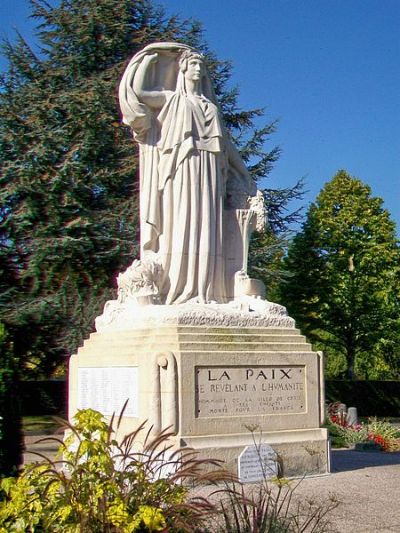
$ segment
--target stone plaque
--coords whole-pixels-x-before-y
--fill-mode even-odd
[[[119,415],[125,403],[128,399],[128,403],[124,412],[124,416],[131,417],[138,417],[138,367],[107,367],[103,368],[93,367],[82,367],[78,369],[78,401],[77,405],[78,409],[83,409],[90,408],[98,411],[105,415]]]
[[[264,443],[257,445],[247,446],[240,455],[238,459],[238,475],[241,482],[248,483],[257,482],[274,477],[278,475],[278,469],[277,454],[270,445]]]
[[[305,367],[300,365],[284,366],[228,366],[196,367],[196,417],[220,417],[265,414],[303,413],[306,409],[305,388]]]

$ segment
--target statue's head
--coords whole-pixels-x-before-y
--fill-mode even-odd
[[[206,67],[204,55],[192,49],[187,49],[182,51],[181,51],[177,59],[178,71],[176,86],[176,90],[181,93],[187,94],[188,86],[193,84],[197,85],[202,95],[210,100],[211,102],[216,103],[215,95],[211,85],[211,81]]]
[[[179,70],[183,73],[185,78],[195,81],[201,80],[201,79],[205,72],[204,57],[200,53],[189,50],[185,50],[181,55],[179,61]]]

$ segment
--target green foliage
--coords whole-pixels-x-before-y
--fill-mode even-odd
[[[385,439],[390,440],[399,438],[399,430],[392,424],[387,420],[381,420],[376,417],[372,417],[368,419],[367,427],[369,432],[375,435],[379,435]]]
[[[256,129],[253,122],[263,115],[262,109],[242,110],[237,106],[238,90],[227,88],[232,65],[218,60],[202,40],[200,23],[168,16],[148,0],[62,0],[54,7],[44,0],[33,0],[32,15],[37,22],[37,33],[40,52],[37,56],[19,34],[16,43],[4,43],[3,50],[10,66],[0,79],[0,315],[14,341],[14,351],[25,371],[42,376],[51,375],[66,355],[73,353],[90,330],[105,301],[114,297],[112,284],[116,274],[127,267],[138,253],[138,212],[137,151],[129,130],[120,124],[116,87],[128,60],[149,42],[168,40],[181,41],[201,49],[207,59],[225,120],[256,181],[264,180],[279,155],[279,149],[265,150],[264,146],[275,127],[274,123]],[[273,235],[291,221],[284,215],[291,190],[265,192]],[[294,197],[301,193],[295,188]]]
[[[344,447],[350,447],[359,444],[366,444],[370,443],[374,446],[381,450],[388,451],[400,451],[400,442],[398,429],[386,420],[379,420],[376,418],[370,418],[367,423],[363,423],[353,426],[337,424],[331,422],[329,426],[330,434],[337,436],[343,443]],[[362,450],[367,451],[368,447]],[[336,445],[339,443],[336,440]]]
[[[361,426],[356,428],[350,427],[346,427],[338,425],[334,425],[334,428],[331,428],[332,432],[335,433],[337,432],[342,438],[344,447],[349,447],[355,444],[365,442],[368,440],[368,430],[367,426]]]
[[[329,435],[330,440],[332,448],[341,448],[347,446],[342,430],[338,425],[331,422],[328,418],[323,425],[324,428],[328,429]]]
[[[56,8],[40,0],[32,4],[32,16],[39,21],[40,58],[34,54],[21,37],[14,46],[6,42],[4,51],[10,66],[2,78],[0,97],[0,163],[2,170],[0,257],[0,310],[15,341],[13,346],[27,368],[49,374],[64,356],[74,351],[88,331],[105,300],[112,296],[111,280],[136,254],[137,209],[135,175],[138,163],[129,132],[120,126],[115,90],[117,82],[128,58],[148,42],[162,38],[179,39],[189,36],[195,40],[199,30],[192,25],[165,18],[162,11],[154,8],[148,2],[125,0],[103,0],[99,1],[63,0]]]
[[[107,425],[100,413],[89,409],[78,412],[65,442],[60,441],[59,462],[43,458],[45,462],[27,465],[17,479],[5,478],[0,485],[5,497],[0,504],[0,533],[21,532],[122,533],[167,531],[172,533],[219,532],[297,533],[310,531],[322,533],[329,530],[327,516],[338,504],[334,497],[322,504],[307,500],[299,502],[292,498],[299,482],[291,484],[284,478],[270,480],[266,478],[256,487],[249,491],[232,476],[220,469],[217,461],[197,459],[189,450],[172,450],[168,442],[169,433],[164,432],[154,438],[144,431],[143,425],[119,443],[114,439],[113,420]],[[217,485],[213,493],[207,488],[208,498],[195,495],[200,484],[203,492],[205,484]]]
[[[344,369],[349,377],[376,378],[398,377],[400,329],[400,250],[395,231],[395,226],[388,213],[382,206],[382,200],[371,196],[371,188],[341,170],[322,190],[314,203],[309,208],[306,221],[291,245],[285,263],[289,276],[286,283],[281,285],[281,299],[300,327],[318,347],[323,349],[328,357],[328,369],[337,375]]]
[[[123,439],[121,445],[114,439],[111,424],[107,426],[99,412],[88,409],[77,413],[65,443],[60,442],[59,454],[63,458],[56,462],[47,461],[26,466],[17,480],[5,479],[1,484],[7,498],[0,505],[0,532],[23,532],[27,531],[105,533],[167,531],[193,531],[193,524],[201,524],[214,507],[202,498],[190,498],[188,494],[188,483],[194,484],[199,481],[214,482],[228,477],[224,470],[215,470],[206,475],[201,469],[206,465],[210,467],[217,465],[212,461],[201,461],[188,452],[178,451],[173,453],[167,442],[168,434],[164,433],[153,439],[145,434],[143,447],[139,450],[143,426]]]
[[[367,441],[365,442],[356,442],[355,445],[354,449],[357,451],[368,452],[378,452],[382,451],[382,447],[377,443],[373,441]]]
[[[13,359],[12,348],[8,338],[3,324],[0,323],[0,478],[16,474],[22,458],[22,437],[20,408],[18,398],[18,367],[17,362]]]

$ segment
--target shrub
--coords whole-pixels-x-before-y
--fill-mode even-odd
[[[323,426],[323,427],[328,429],[329,435],[330,440],[332,448],[339,448],[346,447],[347,445],[343,435],[341,431],[333,424],[328,423],[330,422],[325,422]]]
[[[297,533],[308,532],[321,533],[329,530],[326,516],[337,504],[334,498],[323,506],[303,498],[300,503],[293,500],[294,489],[286,479],[264,480],[253,489],[244,486],[222,469],[217,461],[197,459],[191,452],[174,451],[168,445],[168,433],[164,432],[152,439],[142,425],[119,444],[113,437],[113,419],[108,426],[99,412],[88,409],[78,412],[64,442],[52,436],[41,440],[58,440],[62,458],[53,462],[43,456],[44,462],[26,466],[17,479],[9,478],[3,480],[1,485],[6,497],[0,505],[0,533],[57,533],[142,533],[159,531],[174,533],[196,532],[259,533]],[[203,492],[205,483],[222,483],[207,498],[196,495],[195,486],[200,483]]]
[[[384,439],[389,440],[395,439],[399,437],[399,430],[387,420],[379,420],[375,417],[368,418],[368,431],[372,434],[379,435],[383,437]]]
[[[60,443],[59,453],[64,457],[54,462],[44,458],[44,463],[29,464],[16,480],[10,478],[2,480],[2,488],[6,495],[6,500],[0,504],[0,532],[79,532],[92,533],[148,531],[193,531],[193,523],[200,524],[214,508],[203,498],[189,498],[187,482],[214,481],[229,478],[225,471],[217,469],[207,474],[204,470],[205,462],[197,459],[191,453],[173,452],[167,444],[168,434],[164,432],[153,440],[147,432],[144,436],[144,444],[141,452],[133,449],[145,427],[140,426],[138,430],[124,438],[120,445],[113,437],[112,423],[108,426],[98,412],[89,409],[77,412],[74,425],[69,426],[70,434],[64,443],[52,436],[42,440],[55,439]],[[219,466],[213,461],[207,461],[206,466]]]
[[[354,445],[358,443],[362,443],[368,441],[368,430],[366,426],[361,424],[359,424],[352,426],[343,426],[337,425],[337,430],[338,434],[342,436],[343,442],[345,447],[349,447]]]

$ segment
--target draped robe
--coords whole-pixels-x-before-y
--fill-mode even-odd
[[[124,122],[130,125],[140,148],[140,239],[141,259],[147,263],[155,260],[161,265],[162,275],[157,281],[161,303],[168,304],[184,303],[192,299],[206,303],[227,301],[228,286],[232,298],[232,277],[235,271],[232,265],[241,265],[242,249],[240,231],[231,232],[238,224],[233,213],[235,209],[246,209],[248,197],[255,194],[255,186],[246,170],[229,163],[227,153],[232,150],[227,132],[223,128],[208,74],[204,74],[201,82],[201,96],[196,96],[187,92],[183,72],[177,69],[176,57],[189,47],[175,43],[153,43],[133,57],[122,77],[119,93]],[[138,68],[147,53],[158,53],[157,61],[149,66],[148,82],[155,91],[161,87],[170,95],[161,110],[153,109],[144,104],[133,90],[133,82]],[[224,223],[229,219],[229,240],[224,232]],[[230,215],[223,209],[226,198]],[[230,266],[227,279],[227,260]]]
[[[188,95],[178,91],[173,94],[159,114],[158,119],[161,129],[160,138],[157,144],[158,156],[158,188],[160,196],[160,215],[157,221],[158,245],[152,250],[158,254],[162,264],[163,276],[159,285],[160,295],[166,304],[182,303],[196,297],[200,302],[222,302],[226,300],[223,249],[223,204],[225,189],[227,163],[224,151],[224,139],[218,111],[214,103],[203,96]]]

